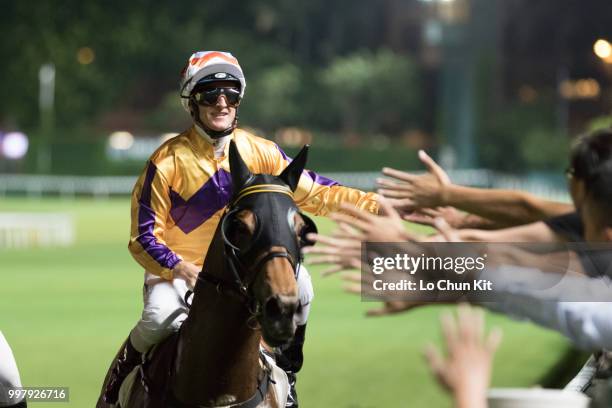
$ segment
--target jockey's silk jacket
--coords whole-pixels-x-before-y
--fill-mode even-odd
[[[172,279],[172,268],[183,259],[201,267],[225,207],[229,204],[232,193],[232,183],[229,171],[229,142],[224,145],[224,154],[215,157],[213,145],[206,141],[194,127],[162,144],[152,155],[132,192],[131,211],[131,236],[128,248],[135,260],[149,272],[168,280]],[[316,215],[325,215],[338,209],[341,203],[349,203],[375,214],[378,210],[377,195],[342,186],[334,181],[305,169],[294,195],[296,203],[300,209]],[[291,161],[274,142],[261,138],[237,128],[230,137],[236,142],[240,154],[252,173],[280,174]]]

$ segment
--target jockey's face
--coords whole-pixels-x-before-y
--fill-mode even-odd
[[[228,103],[228,99],[226,95],[220,94],[215,104],[209,105],[198,104],[198,108],[200,120],[209,128],[214,131],[222,131],[232,126],[233,123],[236,117],[236,110],[237,106],[233,106]],[[235,87],[235,83],[226,81],[212,82],[208,88],[221,87]]]

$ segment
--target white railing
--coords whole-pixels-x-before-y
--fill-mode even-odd
[[[69,198],[82,195],[104,198],[116,195],[129,195],[136,181],[136,176],[64,176],[0,174],[0,197],[9,194],[18,194],[36,198],[45,195],[57,195]],[[533,181],[523,177],[499,173],[484,169],[450,170],[449,175],[456,184],[490,188],[500,188],[527,191],[544,198],[560,201],[568,201],[569,197],[564,186],[554,185],[540,181]],[[345,185],[365,190],[374,190],[376,178],[380,177],[380,172],[336,172],[321,174]]]
[[[46,213],[5,212],[0,214],[0,249],[13,248],[25,248],[59,246],[69,246],[73,244],[75,240],[75,229],[72,217],[68,214]]]
[[[136,180],[136,176],[61,176],[39,175],[9,175],[5,174],[0,176],[0,196],[13,193],[24,194],[30,197],[39,197],[43,195],[50,194],[59,195],[63,197],[73,197],[77,195],[86,195],[98,197],[107,197],[113,195],[123,195],[130,194]]]

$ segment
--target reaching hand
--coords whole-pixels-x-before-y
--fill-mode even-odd
[[[321,273],[327,275],[350,269],[359,269],[361,262],[361,243],[365,241],[374,242],[401,242],[416,239],[405,230],[404,225],[398,213],[385,199],[381,197],[379,203],[382,215],[374,215],[345,204],[341,206],[342,213],[331,214],[330,218],[338,223],[338,229],[330,236],[319,234],[309,234],[308,238],[325,245],[304,248],[304,253],[315,254],[319,256],[309,260],[309,264],[336,264],[330,268]]]
[[[357,273],[347,272],[342,275],[342,279],[346,282],[343,288],[345,292],[363,296],[369,298],[379,298],[384,301],[381,302],[381,306],[367,310],[366,315],[371,317],[388,315],[402,313],[426,304],[418,299],[412,300],[407,300],[399,298],[391,300],[389,299],[385,300],[385,297],[391,294],[374,291],[372,283],[375,278],[371,273],[367,273],[365,264],[361,273]],[[395,271],[391,271],[386,273],[388,275],[395,273],[398,279],[410,279],[409,275]],[[397,295],[404,298],[408,296],[405,292]]]
[[[172,271],[174,278],[182,279],[186,281],[188,288],[193,289],[196,283],[198,275],[200,272],[201,268],[189,262],[185,261],[182,261],[174,267]]]
[[[332,214],[331,218],[337,222],[339,227],[331,236],[320,234],[309,234],[308,238],[324,245],[305,248],[303,252],[320,255],[309,260],[309,264],[335,264],[321,273],[325,276],[347,270],[361,269],[363,273],[348,273],[341,276],[347,283],[344,288],[349,293],[360,294],[370,298],[378,298],[384,301],[382,307],[368,311],[367,316],[379,316],[406,311],[423,304],[416,299],[405,300],[405,293],[398,293],[395,297],[388,293],[375,292],[372,286],[375,276],[371,273],[367,273],[366,265],[362,266],[361,242],[365,241],[372,242],[394,242],[417,241],[421,238],[407,233],[399,214],[390,204],[387,200],[381,197],[379,201],[381,215],[374,215],[347,205],[342,205],[341,209],[343,213]],[[394,273],[393,279],[398,280],[411,278],[404,271],[390,271],[385,275],[389,278]]]
[[[346,204],[341,205],[342,213],[334,213],[329,217],[341,225],[346,225],[359,232],[354,235],[355,239],[359,238],[361,241],[376,242],[394,242],[413,241],[416,237],[407,232],[399,214],[386,198],[379,197],[380,215],[375,215]]]
[[[449,392],[453,394],[458,407],[482,408],[486,407],[486,391],[490,382],[492,361],[495,352],[501,340],[501,331],[497,330],[492,331],[485,339],[483,315],[481,311],[477,311],[466,305],[459,305],[457,320],[450,314],[443,315],[441,321],[448,355],[445,359],[434,346],[429,345],[425,352],[431,370],[440,384]]]
[[[332,266],[321,272],[324,277],[345,270],[359,269],[361,261],[361,236],[358,232],[347,225],[341,224],[336,231],[333,232],[331,236],[313,233],[308,234],[307,238],[324,246],[319,245],[303,248],[303,253],[308,254],[314,254],[319,256],[308,259],[308,263],[313,265],[322,264],[332,264]]]
[[[435,218],[442,218],[453,228],[459,229],[464,227],[465,223],[464,222],[468,214],[460,211],[453,207],[445,206],[446,207],[426,208],[422,208],[403,216],[404,220],[428,226],[434,226],[434,222]]]
[[[457,230],[453,229],[444,219],[440,218],[435,218],[433,226],[437,229],[439,235],[442,239],[441,242],[463,242]]]
[[[454,228],[448,223],[446,219],[436,217],[428,221],[429,224],[437,230],[437,234],[430,235],[422,238],[421,242],[463,242],[465,241],[460,231]]]
[[[383,174],[397,180],[395,181],[381,178],[376,181],[381,188],[377,191],[390,200],[392,206],[398,210],[403,214],[408,214],[416,209],[425,208],[433,208],[444,205],[445,197],[445,188],[451,184],[450,179],[445,171],[429,156],[424,151],[420,150],[418,154],[420,160],[427,166],[428,173],[421,175],[413,174],[389,168],[383,168]]]

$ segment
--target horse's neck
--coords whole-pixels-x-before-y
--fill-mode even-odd
[[[223,396],[233,396],[236,402],[244,401],[255,394],[259,370],[259,349],[260,333],[248,327],[247,322],[250,315],[241,298],[232,293],[218,293],[214,285],[198,280],[191,310],[181,329],[175,370],[174,393],[179,400],[186,403],[197,403],[203,405],[227,405],[228,400],[222,400]],[[220,238],[217,233],[209,249],[204,269],[228,281],[225,261]]]

